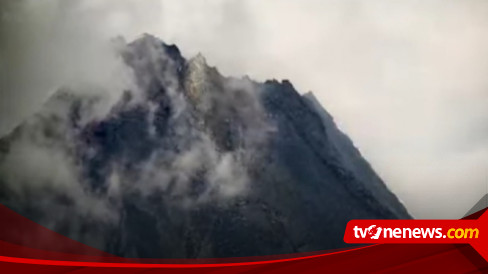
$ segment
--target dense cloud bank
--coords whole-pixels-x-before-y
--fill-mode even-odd
[[[62,0],[5,0],[0,3],[0,135],[4,135],[33,113],[61,86],[90,82],[103,88],[108,106],[118,99],[122,90],[131,88],[130,73],[113,51],[113,45],[107,41],[121,34],[131,41],[145,31],[162,37],[168,42],[177,43],[186,56],[194,56],[200,51],[227,75],[248,75],[256,80],[288,78],[303,92],[313,90],[321,104],[333,113],[340,127],[347,132],[376,169],[407,205],[415,216],[423,218],[460,218],[486,191],[486,164],[488,160],[487,99],[488,75],[487,2],[479,0],[375,1],[253,1],[214,0],[210,1]],[[107,109],[100,106],[101,115]]]

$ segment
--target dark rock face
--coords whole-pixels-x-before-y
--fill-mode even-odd
[[[156,38],[147,35],[123,47],[121,55],[134,74],[137,89],[126,91],[104,116],[94,118],[91,114],[104,99],[96,95],[83,95],[64,88],[53,96],[41,111],[0,141],[0,202],[37,222],[72,238],[117,255],[131,257],[178,258],[250,256],[332,249],[346,246],[342,240],[345,227],[349,219],[380,218],[385,219],[410,218],[406,210],[362,157],[347,136],[338,130],[331,117],[311,94],[300,96],[289,81],[259,83],[246,79],[222,77],[215,68],[209,67],[201,55],[186,61],[176,47],[167,45]]]

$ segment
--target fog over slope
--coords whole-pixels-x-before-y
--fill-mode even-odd
[[[89,82],[105,87],[103,91],[117,101],[121,91],[132,86],[131,82],[114,81],[114,79],[129,79],[127,69],[113,53],[108,41],[120,34],[131,41],[146,31],[161,37],[167,42],[177,44],[186,57],[202,52],[210,64],[218,67],[222,74],[237,76],[248,75],[259,82],[268,79],[290,79],[301,93],[313,91],[320,103],[333,113],[337,125],[349,135],[374,168],[417,218],[459,218],[487,192],[488,134],[488,61],[488,2],[483,0],[371,0],[367,1],[347,0],[247,0],[241,1],[209,0],[1,0],[0,5],[0,135],[6,134],[22,121],[39,110],[40,106],[62,85]]]
[[[66,85],[55,93],[38,112],[0,140],[0,202],[35,221],[72,238],[117,255],[131,257],[180,258],[245,256],[312,251],[344,247],[342,238],[346,224],[351,219],[393,219],[410,217],[405,208],[389,190],[345,135],[338,130],[332,118],[320,105],[312,94],[301,96],[288,80],[256,82],[248,78],[223,77],[216,68],[208,66],[202,54],[186,60],[175,45],[168,45],[151,35],[144,36],[128,44],[121,37],[113,40],[116,56],[130,68],[124,73],[127,84],[117,98],[103,86],[95,83]]]

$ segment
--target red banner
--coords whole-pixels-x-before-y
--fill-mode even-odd
[[[434,239],[422,239],[435,242],[428,244],[390,244],[400,239],[390,239],[390,229],[386,230],[389,243],[364,246],[341,250],[279,255],[262,257],[203,259],[141,259],[117,257],[79,243],[45,228],[5,207],[0,205],[0,273],[64,273],[68,272],[83,273],[210,273],[281,273],[285,271],[301,273],[335,272],[400,272],[409,273],[417,271],[454,272],[464,273],[477,271],[488,272],[488,262],[475,251],[469,244],[473,245],[481,252],[487,248],[482,244],[486,239],[486,214],[480,220],[473,220],[480,216],[481,212],[461,221],[378,221],[374,220],[352,221],[346,231],[346,241],[351,243],[370,242],[380,243],[380,237],[376,240],[355,238],[355,232],[359,235],[376,235],[378,228],[395,228],[400,223],[402,238],[404,227],[412,229],[412,240],[419,241],[417,232],[413,232],[415,228],[424,228],[425,237],[429,238],[425,228],[441,228],[444,237],[435,239],[436,231],[433,235]],[[391,235],[399,236],[398,230],[392,229]],[[466,231],[475,228],[479,230],[476,238],[475,231]],[[376,230],[369,226],[376,225]],[[404,235],[409,235],[407,229]],[[447,235],[454,236],[453,240]]]
[[[377,244],[396,243],[417,243],[417,244],[430,243],[471,244],[484,258],[488,260],[488,213],[484,213],[478,220],[353,220],[348,223],[344,238],[345,243],[357,244],[364,243],[362,244],[373,243]]]

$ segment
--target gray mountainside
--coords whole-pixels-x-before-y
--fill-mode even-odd
[[[154,37],[146,35],[119,49],[124,61],[132,69],[135,82],[133,89],[125,91],[106,113],[99,114],[105,99],[97,94],[96,87],[86,87],[91,93],[76,92],[70,88],[62,88],[51,97],[42,109],[0,140],[0,202],[38,223],[74,239],[117,255],[129,257],[178,258],[247,256],[302,252],[346,247],[343,236],[346,223],[352,219],[388,219],[411,218],[404,207],[388,189],[348,138],[336,127],[332,118],[320,105],[311,93],[301,96],[288,81],[255,82],[247,78],[224,77],[214,68],[208,66],[200,55],[188,60],[182,57],[177,47],[166,44]]]

